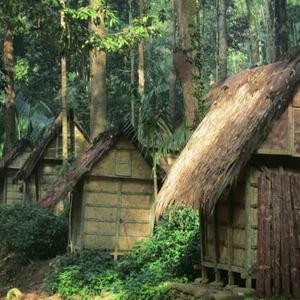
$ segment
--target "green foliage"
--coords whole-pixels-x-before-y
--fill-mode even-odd
[[[87,250],[77,253],[73,256],[67,255],[58,257],[53,264],[53,272],[47,277],[46,282],[48,289],[53,293],[57,292],[67,299],[71,299],[76,295],[80,295],[82,299],[88,299],[93,295],[98,295],[104,291],[112,293],[119,299],[167,299],[166,290],[162,284],[166,281],[173,281],[184,282],[193,278],[193,264],[199,263],[200,257],[199,234],[199,218],[198,213],[190,209],[181,209],[177,211],[171,210],[160,221],[158,226],[156,227],[152,238],[137,245],[133,250],[128,252],[120,261],[114,261],[109,253],[93,250]]]
[[[64,214],[57,216],[51,211],[47,210],[39,210],[36,206],[25,204],[18,204],[11,206],[0,206],[0,234],[3,248],[8,252],[12,252],[23,261],[26,261],[32,259],[39,259],[52,258],[66,250],[67,243],[68,219],[66,215]]]

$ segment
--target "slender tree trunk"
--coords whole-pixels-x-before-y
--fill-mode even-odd
[[[274,9],[275,21],[275,37],[276,57],[277,57],[288,50],[288,42],[287,21],[286,0],[274,0],[275,5]]]
[[[274,8],[272,4],[275,2],[272,0],[265,0],[266,8],[266,16],[265,20],[266,28],[266,51],[267,63],[271,63],[274,62],[275,58],[275,52],[276,54],[275,47],[275,41],[274,36],[275,38],[274,18]]]
[[[91,87],[92,91],[91,102],[91,138],[95,138],[98,134],[105,131],[107,124],[107,104],[106,81],[106,55],[105,51],[99,51],[95,48],[91,53]],[[90,0],[90,6],[96,8],[100,6],[100,10],[98,16],[100,20],[100,24],[97,26],[92,19],[91,24],[91,29],[97,34],[101,37],[105,37],[105,25],[104,21],[105,17],[102,11],[102,4],[96,4],[99,2],[96,0]]]
[[[174,127],[176,127],[175,121],[175,117],[176,109],[175,111],[176,95],[176,75],[174,66],[173,61],[173,55],[175,50],[176,44],[176,29],[175,8],[175,0],[170,0],[171,19],[170,22],[170,39],[171,59],[170,63],[169,82],[169,95],[170,113],[171,121]]]
[[[7,21],[4,26],[4,67],[6,72],[5,83],[6,81],[5,94],[5,106],[6,110],[5,119],[5,134],[4,151],[4,155],[5,155],[11,152],[13,148],[16,141],[16,119],[15,102],[14,79],[15,72],[14,67],[14,56],[13,37],[13,33],[12,28]]]
[[[135,80],[135,75],[134,77],[135,69],[134,51],[135,50],[131,49],[130,54],[130,82],[132,87],[134,86]],[[135,102],[134,96],[132,93],[131,98],[131,123],[134,128],[135,126],[135,105],[134,100]],[[129,10],[129,25],[132,25],[132,0],[128,0]]]
[[[217,65],[216,76],[217,82],[222,82],[226,79],[227,75],[227,25],[226,18],[227,4],[226,0],[217,0],[217,15],[218,13],[217,22],[217,34],[218,46],[217,61]]]
[[[178,25],[180,41],[180,49],[175,52],[173,57],[175,69],[181,83],[183,94],[185,114],[185,121],[187,126],[193,126],[198,109],[198,103],[197,99],[194,94],[195,92],[195,84],[193,81],[193,74],[197,73],[197,71],[191,63],[193,59],[194,53],[192,43],[193,36],[196,32],[197,26],[197,8],[195,0],[177,0],[176,5],[178,16]]]
[[[63,160],[65,164],[68,158],[68,119],[67,121],[68,115],[67,94],[67,63],[66,58],[65,49],[62,50],[61,59],[61,86],[62,108],[62,148]],[[66,8],[64,0],[60,0],[61,8],[62,6],[61,15],[61,21],[60,19],[62,29],[65,33],[66,29],[66,26],[64,10]]]
[[[253,0],[246,0],[247,12],[248,21],[249,25],[250,47],[251,53],[251,65],[255,65],[259,64],[259,52],[258,35],[255,16],[254,11]]]
[[[145,78],[144,57],[144,40],[139,41],[138,50],[138,56],[139,60],[138,69],[138,90],[140,98],[141,104],[141,105],[139,113],[139,123],[138,128],[139,126],[139,138],[141,139],[143,135],[142,120],[142,106],[144,101],[145,83]],[[142,19],[144,14],[144,0],[139,0],[139,13],[140,19]]]

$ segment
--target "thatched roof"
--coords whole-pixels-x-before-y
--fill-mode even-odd
[[[34,149],[22,167],[17,173],[14,178],[14,180],[26,180],[30,176],[36,165],[45,152],[48,146],[57,134],[61,133],[62,127],[62,114],[60,114],[55,120],[52,125],[51,129],[49,131]],[[80,130],[87,140],[88,141],[90,140],[88,136],[79,123],[74,117],[71,111],[68,116],[68,119],[72,121]]]
[[[2,172],[19,154],[20,153],[25,149],[28,148],[26,147],[32,148],[32,146],[29,140],[25,139],[20,139],[15,145],[12,151],[1,160],[0,165],[0,172]]]
[[[246,164],[254,150],[258,149],[270,131],[274,122],[283,112],[292,98],[300,81],[300,49],[298,48],[283,56],[280,61],[268,65],[247,70],[229,78],[222,84],[214,88],[208,95],[208,100],[212,103],[211,108],[192,136],[188,143],[171,169],[158,196],[156,209],[158,216],[164,212],[168,206],[173,204],[177,207],[183,204],[197,208],[201,208],[205,214],[212,214],[216,202],[224,191],[234,182],[242,168]]]
[[[121,126],[114,129],[106,131],[95,138],[90,146],[82,153],[65,174],[58,179],[50,188],[38,204],[39,208],[53,207],[62,199],[66,197],[69,192],[73,190],[76,184],[83,176],[86,172],[90,171],[94,164],[101,159],[124,134],[134,143],[151,166],[153,162],[151,156],[144,153],[144,149],[138,141],[132,131],[128,130],[123,130],[123,126]],[[158,166],[157,169],[159,177],[162,178],[165,176],[165,172]]]

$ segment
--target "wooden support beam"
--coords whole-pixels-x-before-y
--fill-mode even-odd
[[[257,273],[256,288],[258,297],[264,297],[264,251],[263,246],[264,230],[263,232],[264,226],[264,222],[265,208],[262,201],[263,197],[263,191],[261,185],[263,181],[262,179],[263,173],[260,178],[257,180],[259,180],[258,189],[258,207],[257,211],[258,219],[258,240],[257,245],[258,243],[257,258]]]
[[[253,209],[251,205],[252,205],[253,197],[253,188],[251,185],[252,174],[253,172],[252,168],[250,168],[247,173],[246,180],[245,202],[246,218],[245,223],[246,243],[245,247],[246,251],[246,267],[247,271],[246,280],[246,288],[252,288],[252,251],[253,253],[252,246],[252,238],[253,234],[252,223],[252,211]]]
[[[234,285],[234,278],[232,270],[233,258],[233,210],[233,203],[232,199],[234,196],[233,190],[232,188],[227,198],[228,218],[227,230],[228,250],[228,284],[230,285]]]
[[[289,218],[292,217],[288,215],[288,203],[287,205],[288,200],[289,180],[287,172],[286,173],[281,174],[281,194],[282,198],[281,207],[281,244],[280,242],[281,250],[281,259],[282,281],[282,288],[283,296],[288,297],[291,295],[290,290],[290,251],[289,228]]]
[[[207,270],[205,266],[204,265],[204,243],[207,243],[207,236],[205,235],[204,224],[204,218],[201,211],[199,211],[199,216],[200,232],[201,250],[201,261],[202,269],[201,274],[202,278],[206,278],[208,277],[207,272]]]
[[[218,205],[216,205],[213,218],[213,223],[214,241],[214,246],[215,264],[214,270],[215,274],[215,281],[220,282],[221,280],[220,270],[219,270],[217,266],[219,261],[220,254],[219,253],[219,242],[218,223]]]
[[[271,179],[269,174],[265,174],[265,179],[264,177],[265,183],[264,182],[265,194],[265,242],[264,240],[265,246],[265,267],[266,265],[265,274],[265,280],[264,278],[265,286],[265,297],[269,298],[270,296],[271,298],[271,268],[272,264],[271,253],[271,249],[272,245],[271,240],[271,204],[272,200],[271,187]]]
[[[272,235],[273,243],[272,241],[273,255],[273,296],[279,296],[281,287],[281,276],[280,253],[280,246],[281,242],[280,227],[280,222],[281,200],[281,179],[278,173],[273,172],[271,175],[272,187]]]

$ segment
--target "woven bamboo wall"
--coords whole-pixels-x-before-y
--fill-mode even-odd
[[[84,185],[82,195],[82,205],[80,208],[77,204],[73,207],[72,222],[73,226],[71,235],[73,239],[71,242],[74,248],[92,248],[105,249],[111,251],[115,257],[122,254],[133,247],[136,242],[142,239],[146,239],[152,234],[154,218],[153,203],[153,183],[151,173],[151,167],[140,154],[137,148],[126,138],[122,138],[117,143],[101,160],[96,163],[88,174],[84,177]],[[76,194],[76,198],[79,204],[81,201]],[[77,212],[81,210],[81,215]]]
[[[29,147],[25,149],[12,161],[10,163],[5,169],[3,179],[2,177],[1,192],[1,203],[5,203],[9,205],[22,202],[24,199],[23,188],[23,183],[21,182],[13,182],[13,179],[16,174],[28,157],[29,157],[31,149]]]

